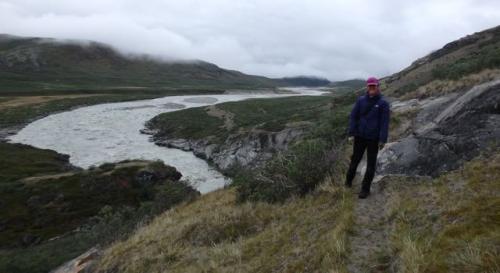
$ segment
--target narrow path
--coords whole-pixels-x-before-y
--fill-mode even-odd
[[[352,191],[356,198],[354,209],[354,232],[349,236],[350,248],[350,255],[347,265],[348,272],[355,273],[388,272],[384,262],[387,258],[388,239],[388,232],[386,224],[387,206],[388,193],[384,191],[384,179],[375,178],[371,188],[371,193],[367,199],[358,199],[357,195],[360,189],[362,179],[364,174],[363,161],[357,169],[363,172],[358,172],[354,181]]]
[[[35,183],[44,180],[52,179],[56,179],[69,176],[72,176],[78,173],[74,171],[70,171],[68,172],[64,172],[55,174],[45,175],[33,176],[24,178],[20,181],[27,183]]]

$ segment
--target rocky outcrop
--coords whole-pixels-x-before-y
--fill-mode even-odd
[[[22,126],[15,126],[4,128],[0,128],[0,142],[7,142],[7,138],[10,136],[14,135],[20,130],[21,130],[24,125]]]
[[[398,107],[411,107],[416,104],[421,109],[413,121],[413,133],[409,136],[390,144],[387,148],[383,150],[379,158],[379,174],[398,174],[436,176],[446,171],[458,168],[465,161],[469,160],[492,145],[497,145],[500,138],[500,81],[496,80],[479,85],[465,92],[453,94],[433,100],[428,100],[424,103],[410,102],[403,104],[394,103]]]
[[[153,140],[157,145],[180,149],[187,151],[192,151],[195,155],[212,163],[220,170],[225,171],[234,166],[239,166],[252,168],[260,165],[267,160],[271,158],[273,153],[285,150],[290,143],[301,138],[310,126],[305,125],[290,127],[277,132],[272,132],[261,130],[255,130],[245,133],[239,133],[231,135],[221,144],[212,143],[208,138],[196,140],[182,139],[172,139],[154,136],[155,131],[147,130],[141,132],[153,135]]]
[[[93,272],[92,267],[101,255],[101,250],[97,247],[93,247],[84,253],[70,261],[69,261],[57,268],[49,273],[78,273]]]

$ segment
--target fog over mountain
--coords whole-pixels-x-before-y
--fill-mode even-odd
[[[236,69],[245,73],[262,75],[270,77],[283,77],[299,75],[314,75],[334,80],[364,77],[370,75],[383,76],[400,70],[408,65],[414,59],[442,46],[447,42],[500,23],[500,1],[447,0],[435,1],[428,0],[412,2],[391,0],[387,1],[331,1],[323,0],[307,1],[263,0],[241,1],[220,0],[206,1],[163,1],[99,0],[75,1],[0,0],[0,33],[27,36],[93,40],[110,44],[127,53],[151,54],[168,60],[189,59],[201,59],[231,69]]]

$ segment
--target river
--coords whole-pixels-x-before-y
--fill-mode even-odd
[[[97,166],[107,162],[116,162],[128,159],[161,160],[167,164],[177,168],[191,185],[202,193],[206,193],[222,187],[231,181],[211,167],[203,160],[196,157],[193,153],[159,146],[150,141],[148,135],[141,134],[140,130],[144,128],[144,123],[159,114],[194,107],[204,106],[223,102],[236,101],[253,98],[266,98],[305,95],[322,95],[322,91],[304,88],[293,88],[294,94],[281,94],[256,92],[232,94],[208,95],[171,96],[148,100],[114,103],[108,103],[79,108],[71,111],[54,114],[30,123],[16,134],[9,137],[10,142],[28,144],[39,148],[50,149],[70,156],[70,163],[78,167],[87,168],[93,165]]]

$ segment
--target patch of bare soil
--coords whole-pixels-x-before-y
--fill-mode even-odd
[[[62,95],[40,96],[23,96],[15,97],[6,101],[2,102],[0,100],[0,110],[7,108],[14,107],[37,104],[43,103],[55,100],[73,98],[87,97],[94,96],[99,96],[104,94],[76,94],[74,95]]]
[[[211,116],[219,118],[224,120],[224,127],[226,130],[230,130],[235,127],[234,118],[234,114],[230,112],[228,112],[216,107],[215,105],[212,105],[207,107],[207,114]]]
[[[22,181],[29,184],[34,183],[41,182],[39,181],[50,179],[57,179],[63,177],[71,176],[76,174],[76,172],[62,172],[64,173],[60,173],[48,175],[33,176],[22,179]]]

